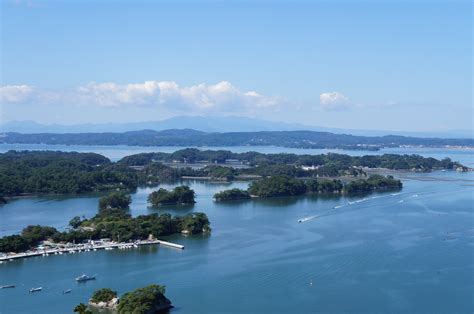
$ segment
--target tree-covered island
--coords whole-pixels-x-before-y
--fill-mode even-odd
[[[180,233],[187,234],[194,234],[210,232],[210,223],[205,213],[192,213],[182,216],[172,216],[169,214],[160,214],[141,215],[133,218],[128,212],[126,208],[108,206],[99,208],[99,212],[92,219],[81,219],[77,216],[70,222],[74,222],[75,228],[73,229],[61,232],[52,227],[42,226],[37,225],[24,228],[20,235],[16,235],[6,236],[0,239],[0,252],[6,253],[13,252],[22,252],[33,249],[45,241],[56,244],[79,243],[90,240],[97,240],[106,238],[116,242],[129,242],[137,240],[142,240]],[[101,199],[110,199],[113,194]],[[126,204],[119,205],[116,206],[122,206]]]
[[[224,201],[239,200],[250,199],[250,194],[248,191],[236,188],[233,189],[227,190],[226,190],[216,193],[213,198],[217,201]]]
[[[152,206],[173,205],[178,205],[195,204],[195,192],[187,186],[177,186],[173,190],[169,191],[165,189],[161,188],[158,190],[151,193],[148,197],[148,202],[152,204]]]
[[[93,312],[89,308],[99,311],[111,311],[112,313],[125,314],[148,314],[161,313],[173,307],[171,302],[165,295],[166,287],[161,285],[152,284],[126,293],[120,298],[117,296],[117,292],[109,288],[103,288],[96,291],[93,294],[87,305],[83,303],[81,303],[74,308],[74,312],[81,314],[88,314]]]
[[[316,179],[313,178],[304,180],[287,176],[275,176],[266,178],[252,182],[247,190],[233,189],[219,192],[214,195],[215,201],[223,201],[243,199],[247,199],[251,197],[259,197],[263,198],[267,197],[290,196],[294,196],[306,194],[344,194],[367,193],[377,191],[398,190],[402,188],[402,183],[391,176],[372,175],[368,178],[351,181],[345,183],[340,180]]]

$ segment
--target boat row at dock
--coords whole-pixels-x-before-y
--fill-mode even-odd
[[[0,255],[0,262],[11,261],[24,258],[39,256],[59,255],[66,254],[71,254],[83,252],[87,252],[101,250],[128,249],[133,248],[137,248],[141,246],[152,245],[160,245],[177,249],[184,249],[184,246],[182,245],[160,240],[140,240],[142,241],[128,242],[117,242],[95,241],[90,241],[89,243],[81,244],[71,244],[67,247],[38,249],[37,250],[20,253]]]

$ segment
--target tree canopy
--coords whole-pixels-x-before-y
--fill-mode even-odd
[[[165,297],[165,286],[157,285],[149,285],[149,286],[137,289],[131,292],[129,292],[123,295],[118,306],[118,310],[119,314],[127,314],[131,313],[136,314],[150,314],[155,313],[171,308],[171,301]]]
[[[115,193],[110,193],[110,194],[101,198],[100,197],[98,208],[99,206],[99,211],[101,211],[109,209],[128,209],[131,202],[131,198],[130,195],[128,195],[122,192],[113,192]]]
[[[118,297],[117,296],[117,292],[112,290],[109,288],[101,288],[103,289],[96,290],[93,294],[91,298],[91,301],[94,303],[104,302],[108,302],[114,298]]]
[[[173,204],[195,204],[195,192],[187,186],[179,186],[170,191],[165,189],[161,188],[157,191],[152,192],[148,197],[148,201],[154,206],[168,205]]]

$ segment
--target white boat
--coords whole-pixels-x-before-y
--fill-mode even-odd
[[[40,287],[36,287],[38,288],[32,288],[28,291],[31,293],[38,292],[42,290],[44,288]]]
[[[0,289],[15,288],[15,285],[2,285],[4,286],[0,286]]]
[[[73,290],[71,289],[67,289],[63,291],[63,294],[67,294],[71,292]]]
[[[95,277],[97,276],[93,275],[95,276],[89,276],[85,274],[84,274],[80,276],[75,278],[76,281],[79,282],[83,282],[91,280],[95,280],[96,279]]]

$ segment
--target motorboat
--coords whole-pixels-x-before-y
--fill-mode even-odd
[[[85,274],[83,274],[80,276],[75,278],[76,281],[79,282],[83,282],[91,280],[95,280],[96,279],[95,277],[97,276],[93,275],[95,276],[89,276]]]
[[[28,291],[31,293],[42,291],[43,288],[42,287],[38,287],[36,288],[32,288]]]
[[[1,287],[0,285],[0,289],[15,288],[15,285],[2,285]]]

